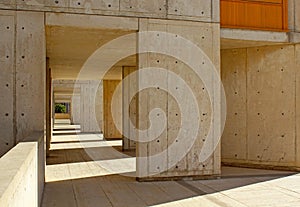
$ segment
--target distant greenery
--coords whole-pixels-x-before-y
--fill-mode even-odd
[[[62,104],[58,104],[60,103],[56,104],[55,105],[55,113],[66,113],[66,106]]]

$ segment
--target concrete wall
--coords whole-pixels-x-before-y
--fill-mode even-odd
[[[44,174],[45,170],[44,153],[44,133],[36,133],[28,137],[28,142],[24,142],[20,143],[6,154],[0,158],[0,206],[7,207],[16,207],[25,205],[30,206],[37,207],[41,202],[44,185]]]
[[[0,55],[1,69],[0,74],[2,86],[0,87],[1,93],[1,108],[0,131],[1,136],[0,145],[0,156],[2,155],[34,131],[40,131],[44,129],[45,111],[45,68],[46,66],[45,47],[44,14],[39,12],[17,12],[0,10],[0,23],[1,27],[0,32],[1,39],[0,42]]]
[[[222,79],[226,90],[227,102],[227,121],[222,141],[222,162],[235,165],[254,165],[264,167],[283,167],[292,168],[299,167],[299,140],[297,131],[299,130],[298,122],[299,100],[299,74],[298,70],[299,64],[299,45],[287,45],[283,46],[274,46],[251,48],[226,50],[222,50]]]
[[[219,20],[219,0],[190,0],[187,4],[186,0],[154,0],[150,1],[146,0],[113,0],[109,1],[105,0],[68,0],[64,1],[48,0],[25,1],[21,0],[14,1],[6,0],[0,2],[0,8],[8,9],[33,10],[43,11],[62,12],[92,14],[98,14],[122,16],[154,17],[164,19],[189,19],[198,21],[215,22]]]

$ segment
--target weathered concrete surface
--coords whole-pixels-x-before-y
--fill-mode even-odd
[[[74,95],[72,98],[72,102],[71,109],[72,107],[71,111],[72,109],[71,123],[76,124],[80,124],[80,107],[81,99],[80,95]],[[99,110],[101,110],[101,107],[99,107]],[[102,126],[102,124],[99,124],[99,126]],[[97,120],[98,122],[102,120]]]
[[[33,10],[57,12],[87,14],[97,14],[119,16],[148,17],[167,19],[177,19],[198,21],[205,22],[219,21],[219,0],[191,0],[187,2],[184,0],[173,0],[169,1],[165,0],[154,0],[150,1],[146,0],[114,0],[110,1],[104,0],[82,0],[78,1],[74,0],[63,1],[49,0],[40,0],[28,1],[18,0],[14,1],[6,0],[0,2],[0,8],[16,10]]]
[[[101,97],[103,97],[103,88],[102,81],[99,86],[97,81],[85,81],[87,82],[83,84],[79,84],[81,85],[80,102],[80,119],[81,131],[84,132],[100,132],[102,131],[103,119],[103,114],[102,110],[103,106],[102,98]],[[96,97],[99,97],[97,100]]]
[[[1,121],[0,133],[2,137],[0,146],[0,156],[6,152],[17,143],[21,141],[34,131],[40,131],[44,129],[45,111],[45,68],[46,66],[45,45],[44,14],[37,12],[18,12],[0,11],[1,37],[0,45],[1,65],[3,68],[0,73],[2,86],[1,87],[2,104],[3,104],[2,110],[3,117]]]
[[[296,118],[295,123],[296,121],[296,138],[295,142],[296,160],[296,164],[299,168],[300,166],[300,138],[299,134],[300,126],[300,74],[299,70],[300,64],[300,46],[298,43],[295,47],[295,76],[296,85],[295,89],[296,97],[295,101],[296,103],[296,109],[295,114]]]
[[[41,202],[44,188],[45,176],[44,144],[44,132],[40,133],[35,133],[28,137],[25,142],[20,143],[6,154],[0,158],[0,206],[2,207],[10,206],[14,207],[22,206],[25,204],[31,206],[39,206]]]
[[[290,31],[295,32],[300,32],[300,14],[299,10],[300,6],[300,2],[296,0],[290,0],[288,1],[289,5],[289,17],[288,15],[289,27]]]
[[[46,57],[45,38],[44,15],[43,13],[33,12],[17,12],[16,50],[16,133],[17,143],[35,131],[40,131],[44,129],[45,119],[45,95]]]
[[[14,104],[15,97],[14,90],[15,66],[14,68],[15,60],[15,52],[14,54],[15,46],[15,41],[14,37],[15,33],[15,16],[13,12],[1,12],[0,21],[0,65],[1,63],[0,80],[1,84],[0,89],[0,98],[2,107],[0,107],[1,118],[0,119],[0,132],[1,136],[0,143],[0,157],[15,145],[15,136],[14,113],[15,109]]]
[[[131,28],[123,29],[115,29],[113,22],[110,30],[106,24],[106,29],[93,28],[98,24],[101,25],[104,19],[100,18],[95,19],[96,24],[90,28],[83,27],[81,21],[81,16],[77,17],[74,14],[73,26],[49,26],[46,28],[47,40],[47,56],[50,57],[50,65],[52,72],[53,79],[68,80],[75,80],[78,78],[86,80],[100,80],[104,78],[109,79],[121,79],[121,70],[123,65],[132,66],[136,65],[136,57],[134,56],[126,58],[119,62],[112,62],[116,56],[116,51],[128,50],[128,48],[136,48],[136,37],[122,42],[122,45],[118,45],[118,48],[106,48],[105,52],[105,56],[99,57],[93,62],[91,67],[83,64],[100,48],[111,41],[124,35],[137,32]],[[116,18],[115,16],[114,24],[122,22],[123,17]],[[116,64],[113,67],[112,65],[105,67],[105,66],[110,63]],[[75,27],[77,21],[80,23]],[[65,19],[63,15],[61,19]],[[89,21],[89,17],[85,20]],[[95,62],[100,58],[99,62]],[[80,72],[80,77],[77,76]],[[126,27],[126,24],[122,25]]]
[[[298,91],[299,80],[296,78],[298,73],[297,70],[299,45],[275,46],[228,50],[222,50],[222,78],[226,91],[228,111],[227,121],[224,134],[222,138],[222,161],[231,164],[254,165],[264,167],[282,167],[295,169],[299,167],[299,163],[297,126],[298,100],[299,96]]]
[[[150,75],[139,74],[139,84],[150,82],[154,79],[159,80],[159,84],[154,88],[150,88],[139,93],[139,129],[146,129],[150,127],[149,113],[155,108],[159,108],[163,111],[156,116],[166,116],[167,122],[161,134],[155,137],[155,132],[148,132],[151,140],[145,143],[141,142],[137,144],[137,169],[138,175],[150,175],[149,179],[167,178],[178,176],[192,176],[215,175],[220,174],[220,149],[218,145],[213,153],[205,162],[200,162],[199,155],[205,142],[210,127],[213,111],[210,100],[202,80],[189,67],[179,60],[175,58],[160,54],[143,54],[139,56],[139,68],[146,68],[150,67],[163,68],[175,74],[186,82],[193,91],[198,104],[197,106],[201,112],[199,119],[201,121],[200,126],[201,130],[197,130],[196,141],[190,150],[186,152],[185,156],[173,165],[169,160],[175,160],[175,155],[169,150],[167,154],[163,154],[171,145],[179,147],[182,146],[177,137],[182,126],[182,116],[179,104],[187,105],[191,102],[186,93],[179,93],[181,103],[177,103],[178,99],[167,93],[163,88],[183,88],[184,84],[177,82],[172,82],[167,73],[158,75],[155,71]],[[219,52],[220,48],[219,35],[219,24],[213,24],[192,22],[174,21],[168,21],[149,19],[142,19],[140,22],[140,31],[157,31],[173,33],[174,37],[181,36],[195,43],[210,59],[216,68],[211,70],[219,70]],[[141,39],[139,41],[139,48],[150,48],[154,45],[163,45],[164,40],[162,37],[159,41],[148,41]],[[152,158],[160,152],[163,156],[158,160]],[[178,49],[178,55],[184,55],[186,51]],[[204,60],[202,63],[203,67],[210,67]],[[167,52],[172,47],[168,46],[162,50]],[[197,113],[193,109],[189,108],[189,113]],[[139,157],[147,157],[146,160],[140,161]],[[210,87],[214,84],[211,80]],[[158,34],[156,38],[161,38]],[[209,146],[213,147],[211,142]],[[218,130],[217,127],[213,130]],[[196,60],[194,58],[191,62]],[[192,122],[196,120],[189,120]]]

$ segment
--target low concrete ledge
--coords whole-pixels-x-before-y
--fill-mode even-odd
[[[16,206],[24,206],[24,205],[33,207],[38,206],[41,200],[40,196],[42,192],[44,184],[40,175],[45,172],[40,172],[44,169],[42,161],[39,155],[44,154],[43,146],[44,140],[43,142],[44,133],[35,133],[25,141],[20,143],[12,149],[2,157],[0,159],[0,207]]]

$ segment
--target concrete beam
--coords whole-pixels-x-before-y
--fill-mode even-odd
[[[46,13],[46,25],[49,26],[75,27],[99,29],[109,29],[128,30],[132,30],[137,31],[138,29],[138,18],[117,17],[105,16],[86,15],[74,14],[52,13]]]

